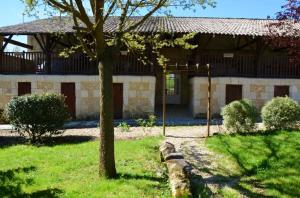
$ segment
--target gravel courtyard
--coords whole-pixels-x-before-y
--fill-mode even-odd
[[[185,140],[191,138],[200,138],[206,136],[206,126],[172,126],[166,128],[166,134],[167,138],[169,138],[173,140],[177,139],[181,139]],[[158,127],[147,128],[137,127],[130,127],[130,132],[122,132],[121,128],[115,127],[115,137],[117,140],[142,138],[148,136],[157,136],[162,135],[162,127],[160,126]],[[81,128],[79,129],[66,129],[62,136],[86,136],[95,138],[99,138],[99,128]],[[0,130],[0,137],[15,137],[19,136],[16,133],[12,133],[11,130]],[[212,133],[217,133],[221,131],[221,126],[215,125],[211,127]]]

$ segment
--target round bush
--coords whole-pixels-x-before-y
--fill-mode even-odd
[[[38,95],[34,94],[32,95],[28,95],[17,97],[15,97],[7,104],[5,112],[6,112],[6,116],[10,122],[16,129],[20,135],[29,137],[30,142],[33,143],[40,142],[43,136],[49,136],[62,133],[63,132],[59,130],[65,122],[69,117],[64,101],[64,97],[62,95],[52,94],[48,94]]]
[[[264,126],[269,130],[290,129],[295,128],[297,123],[300,119],[300,108],[299,104],[295,101],[288,97],[277,97],[266,103],[262,109],[262,118]]]
[[[8,121],[4,113],[4,110],[2,109],[0,109],[0,124],[7,124],[8,122]]]
[[[221,114],[223,118],[224,125],[228,131],[233,132],[251,132],[255,131],[256,127],[255,126],[256,120],[258,116],[258,112],[256,108],[252,103],[250,100],[247,100],[243,99],[245,100],[234,101],[227,105],[222,109]]]

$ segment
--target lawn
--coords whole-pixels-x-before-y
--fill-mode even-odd
[[[225,181],[227,180],[230,185],[222,189],[219,193],[224,197],[238,197],[242,194],[252,197],[300,197],[300,132],[295,132],[280,131],[270,133],[250,135],[223,135],[215,136],[206,140],[206,146],[213,151],[221,156],[218,160],[218,165],[215,171],[219,178]]]
[[[146,138],[142,140],[132,140],[116,141],[116,164],[119,175],[118,179],[108,181],[98,177],[98,147],[99,143],[95,141],[73,144],[64,144],[51,146],[33,147],[35,146],[21,145],[9,146],[0,148],[0,197],[102,197],[170,197],[170,194],[164,169],[159,162],[158,147],[160,138]]]

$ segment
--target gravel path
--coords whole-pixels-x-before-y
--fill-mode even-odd
[[[206,126],[176,126],[174,127],[166,127],[166,137],[168,141],[170,141],[178,147],[185,141],[205,137],[206,135]],[[91,140],[99,138],[99,128],[81,128],[79,129],[66,129],[63,135],[57,136],[55,141],[58,142],[58,141],[62,143],[67,142],[82,142]],[[162,135],[162,126],[157,127],[149,128],[146,129],[141,127],[131,127],[129,132],[122,132],[121,128],[115,127],[115,140],[135,139],[139,139],[145,137],[154,136],[158,136]],[[15,144],[19,142],[24,142],[24,139],[20,138],[17,133],[13,133],[9,130],[0,130],[0,146],[11,145]],[[220,132],[220,128],[216,125],[211,127],[211,131],[214,133]]]
[[[166,135],[168,139],[172,139],[172,141],[181,140],[188,138],[198,138],[206,136],[206,126],[176,126],[174,127],[166,127]],[[130,127],[130,132],[124,132],[119,128],[115,126],[115,139],[131,139],[140,138],[148,136],[157,136],[162,135],[162,127],[145,128],[139,127]],[[82,128],[78,129],[66,129],[63,136],[86,136],[95,137],[95,138],[99,137],[99,128]],[[17,136],[17,134],[13,133],[9,130],[0,130],[0,136]],[[212,126],[212,132],[215,133],[220,130],[218,126]]]

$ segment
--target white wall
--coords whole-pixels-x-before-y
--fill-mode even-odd
[[[225,106],[226,92],[226,84],[237,84],[243,86],[243,97],[252,100],[257,107],[261,108],[265,102],[272,99],[274,95],[274,85],[285,85],[290,86],[289,93],[290,91],[290,97],[300,102],[300,79],[271,79],[249,78],[225,77],[217,77],[212,79],[212,101],[211,99],[213,113],[220,113],[222,107]],[[190,100],[190,107],[192,111],[194,116],[200,113],[206,113],[207,103],[207,77],[194,77],[190,79],[190,84],[192,92]]]
[[[99,85],[98,76],[84,75],[0,75],[0,108],[4,108],[7,103],[13,96],[17,96],[18,92],[18,82],[31,82],[31,93],[61,93],[61,82],[74,82],[76,91],[76,117],[79,118],[92,117],[97,116],[99,109]],[[128,117],[132,115],[146,113],[154,113],[155,88],[156,78],[153,76],[113,76],[113,83],[123,83],[123,111],[124,117]]]

